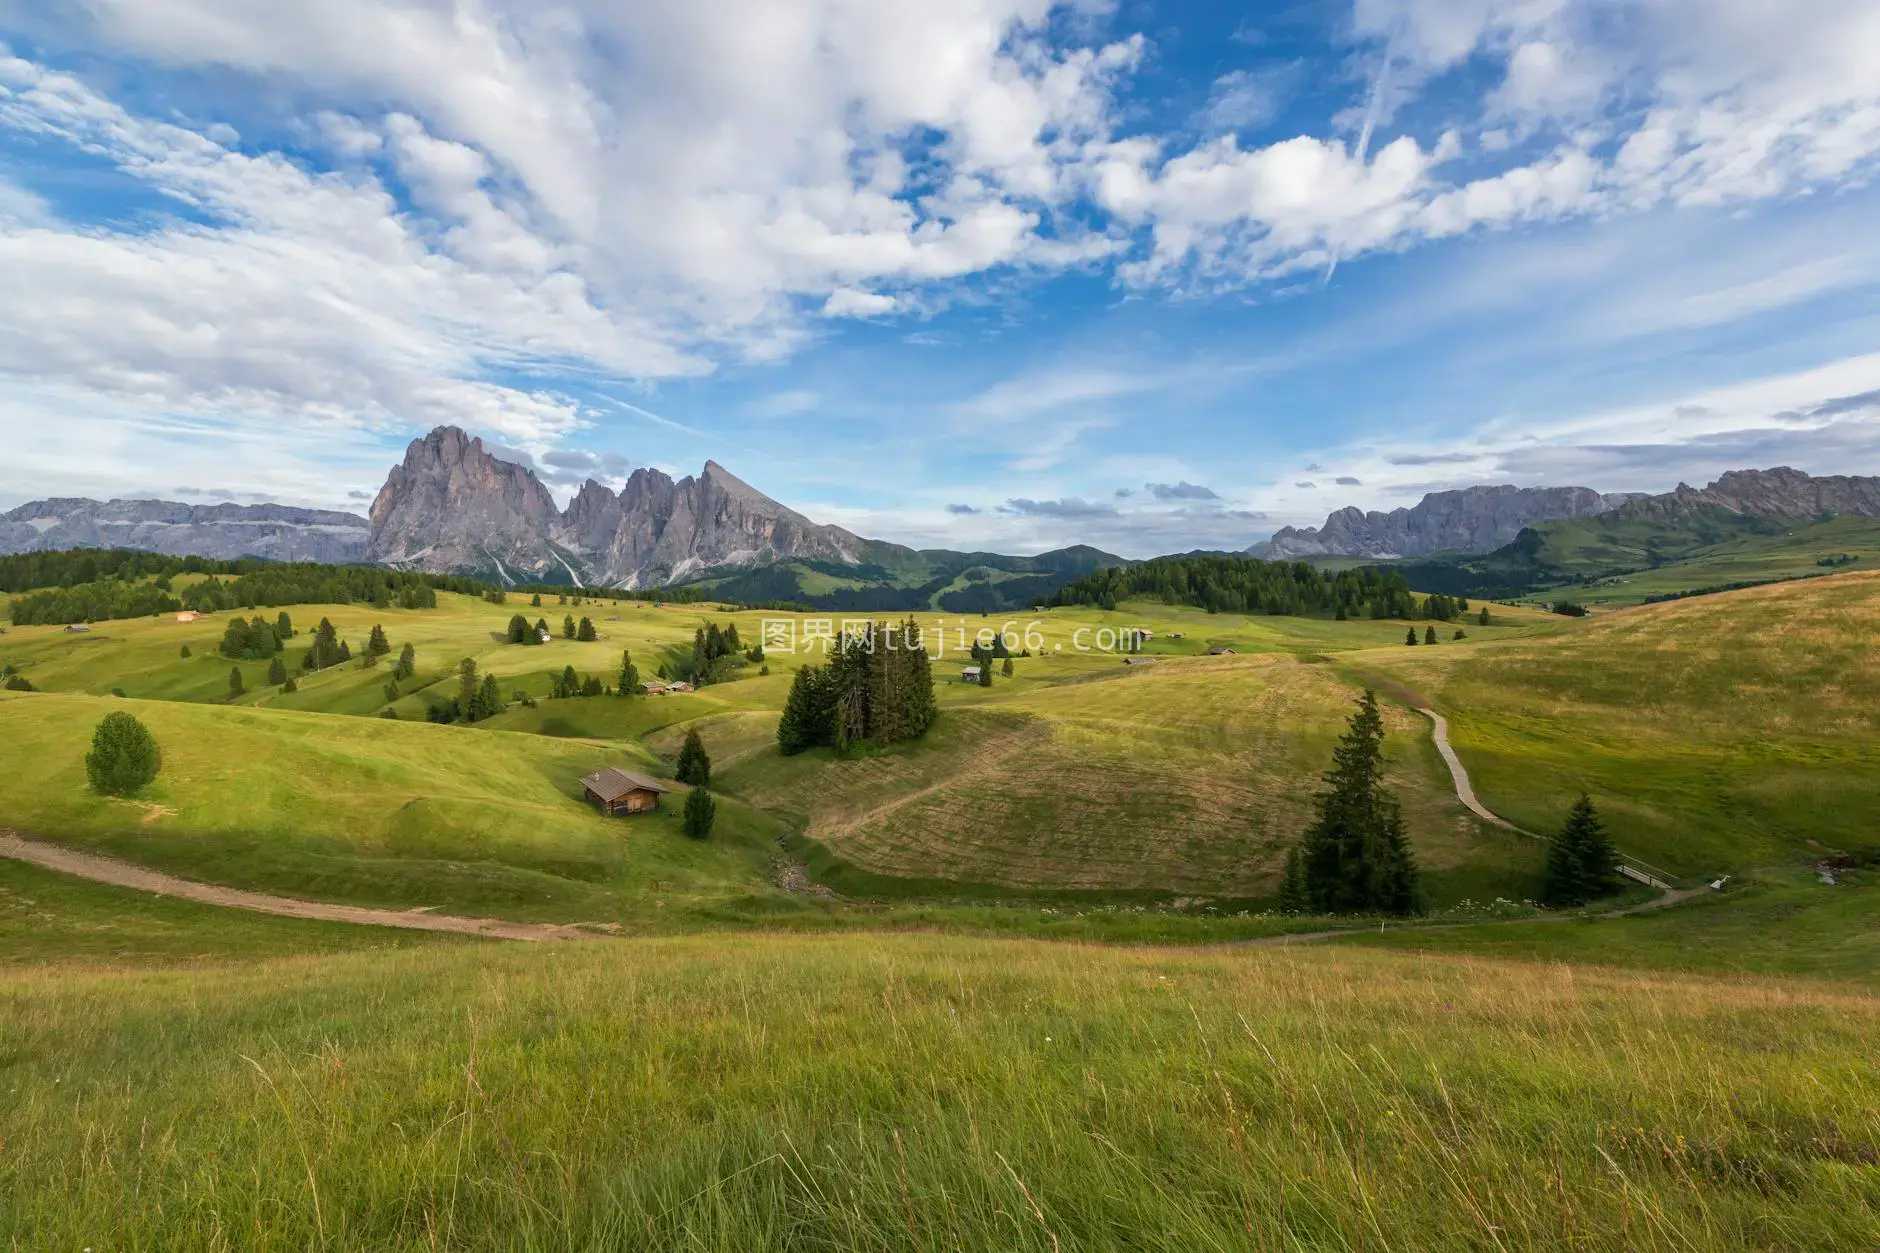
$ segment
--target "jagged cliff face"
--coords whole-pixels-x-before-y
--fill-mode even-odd
[[[489,571],[513,581],[549,578],[559,563],[549,544],[549,534],[561,513],[547,489],[524,467],[495,458],[484,450],[482,442],[453,427],[439,427],[409,446],[404,461],[393,468],[371,508],[368,560],[438,572],[465,570]]]
[[[1768,470],[1729,471],[1701,491],[1681,483],[1670,493],[1642,498],[1625,506],[1628,515],[1675,518],[1702,506],[1719,506],[1737,513],[1790,521],[1810,521],[1824,515],[1880,516],[1880,476],[1812,476],[1789,467],[1776,467]]]
[[[619,493],[590,479],[563,511],[529,469],[495,458],[462,431],[445,426],[412,443],[402,464],[393,469],[372,508],[369,559],[433,571],[486,571],[515,582],[571,576],[586,584],[639,588],[667,583],[713,568],[801,558],[855,562],[864,541],[841,528],[818,525],[755,490],[712,461],[700,475],[675,481],[657,469],[637,469]]]
[[[85,548],[128,548],[180,556],[196,555],[225,561],[242,557],[343,564],[363,560],[368,536],[368,520],[353,514],[276,505],[194,505],[154,500],[115,500],[104,502],[82,498],[57,498],[30,502],[0,516],[0,554]]]
[[[863,541],[841,528],[819,525],[758,492],[710,460],[700,476],[674,481],[660,471],[642,468],[634,472],[618,497],[593,481],[586,483],[556,527],[555,539],[581,556],[593,582],[622,587],[644,587],[670,582],[717,567],[740,566],[797,558],[855,562]]]
[[[1332,555],[1383,558],[1424,556],[1441,551],[1486,552],[1511,541],[1523,528],[1537,523],[1604,513],[1631,499],[1627,494],[1603,494],[1584,487],[1520,488],[1502,484],[1427,494],[1416,506],[1386,512],[1364,512],[1352,506],[1332,513],[1321,528],[1283,528],[1270,539],[1247,549],[1250,556],[1286,558]]]

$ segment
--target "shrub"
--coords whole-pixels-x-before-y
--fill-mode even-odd
[[[1551,606],[1551,612],[1561,616],[1578,617],[1587,616],[1588,611],[1585,606],[1572,601],[1561,600],[1554,602]]]
[[[25,692],[30,692],[35,690],[34,686],[22,675],[15,674],[7,677],[5,683],[5,690]]]
[[[112,712],[103,718],[95,729],[92,748],[84,761],[92,788],[105,795],[128,796],[154,780],[160,767],[160,754],[154,739],[140,721],[128,712]]]
[[[191,657],[192,653],[188,644],[183,644],[180,648],[180,657],[186,659]]]

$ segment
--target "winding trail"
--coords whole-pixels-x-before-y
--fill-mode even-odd
[[[115,859],[24,838],[16,832],[0,828],[0,856],[91,881],[209,904],[286,917],[524,941],[596,939],[595,932],[577,924],[527,923],[430,913],[423,909],[400,911],[302,900],[183,879]]]

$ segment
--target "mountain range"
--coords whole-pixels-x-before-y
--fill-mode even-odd
[[[195,505],[153,500],[113,500],[105,502],[82,498],[51,498],[27,503],[0,516],[0,554],[85,548],[127,548],[175,555],[230,559],[251,556],[274,560],[349,564],[364,560],[369,540],[369,520],[354,514],[271,504],[243,505]]]

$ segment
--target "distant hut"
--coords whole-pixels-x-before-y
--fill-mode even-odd
[[[961,672],[961,682],[969,684],[977,684],[981,682],[981,666],[969,666],[963,668]]]
[[[1235,651],[1233,648],[1224,646],[1215,646],[1208,649],[1208,655],[1212,656],[1229,655],[1235,655]]]
[[[92,628],[87,624],[75,623],[66,625],[64,628],[65,633],[80,633],[89,632]]]
[[[1130,666],[1154,663],[1156,659],[1152,657],[1142,657],[1132,656],[1123,658],[1123,664]]]
[[[197,611],[193,610],[184,610],[176,614],[175,621],[179,623],[192,623],[197,621],[201,618],[201,614]]]
[[[667,685],[660,681],[648,681],[641,684],[643,695],[663,695],[669,690]]]
[[[671,789],[645,775],[616,767],[606,767],[581,779],[587,801],[597,806],[602,814],[611,816],[654,811],[658,806],[660,797]]]
[[[670,684],[667,689],[670,692],[685,693],[695,691],[694,685],[688,682],[682,681],[678,681]]]

